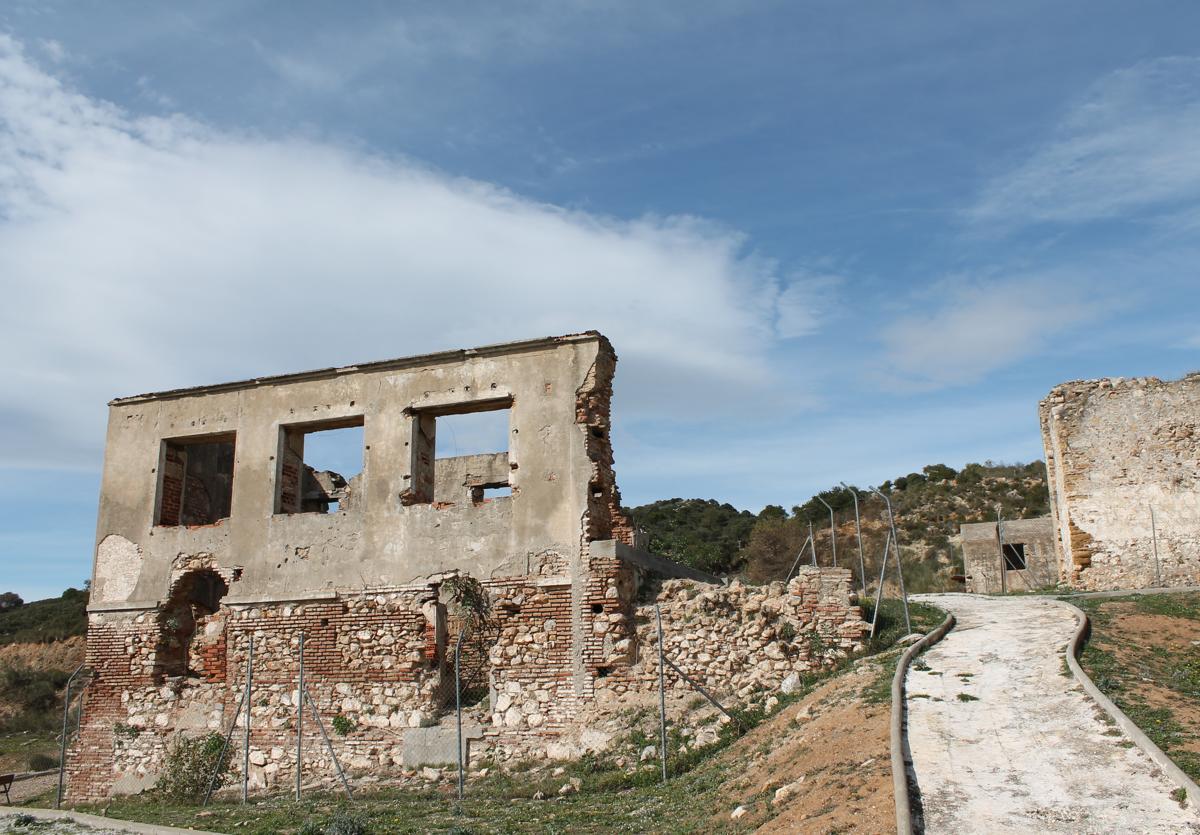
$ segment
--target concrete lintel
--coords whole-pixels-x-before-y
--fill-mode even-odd
[[[235,606],[248,606],[331,601],[338,600],[340,596],[336,591],[326,593],[312,593],[301,595],[290,595],[284,594],[277,596],[266,597],[258,596],[251,598],[226,598],[221,601],[222,605]],[[388,593],[385,591],[371,590],[371,593]]]
[[[88,605],[86,609],[87,613],[100,613],[130,611],[147,611],[156,609],[161,603],[157,598],[152,600],[111,602],[107,603],[93,603]]]

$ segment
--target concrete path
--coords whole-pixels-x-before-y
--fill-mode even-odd
[[[919,596],[955,615],[958,625],[938,644],[917,659],[907,676],[908,737],[916,785],[928,835],[972,833],[1200,833],[1200,818],[1194,809],[1183,809],[1170,795],[1176,786],[1164,777],[1153,762],[1105,720],[1107,716],[1079,687],[1064,665],[1064,650],[1077,625],[1070,609],[1041,596],[994,598],[963,594]]]

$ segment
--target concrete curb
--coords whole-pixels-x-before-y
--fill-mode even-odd
[[[898,661],[891,688],[890,748],[897,831],[898,835],[912,835],[913,829],[905,753],[907,746],[905,731],[904,681],[911,661],[920,652],[939,641],[954,627],[956,620],[953,614],[948,614],[946,620],[935,629],[910,646]]]
[[[1186,791],[1188,799],[1193,809],[1200,808],[1200,787],[1171,760],[1127,715],[1099,690],[1076,660],[1091,625],[1085,612],[1068,602],[1060,600],[1055,602],[1072,610],[1078,621],[1077,629],[1065,652],[1066,661],[1074,676],[1087,694],[1105,710],[1131,741],[1135,743],[1173,782]]]
[[[1181,593],[1194,593],[1200,591],[1200,586],[1175,586],[1173,587],[1153,587],[1133,589],[1124,589],[1088,592],[1075,592],[1052,595],[1061,599],[1069,598],[1074,599],[1106,598],[1139,595],[1170,594]]]
[[[0,807],[0,823],[6,818],[15,817],[19,815],[27,815],[43,820],[68,820],[99,829],[113,830],[141,835],[220,835],[199,829],[186,829],[136,822],[65,810],[52,810],[27,807]]]
[[[40,771],[16,773],[13,778],[14,783],[46,776],[58,774],[60,768],[54,768]]]

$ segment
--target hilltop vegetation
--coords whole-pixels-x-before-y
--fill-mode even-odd
[[[958,470],[940,463],[884,482],[878,488],[891,500],[904,561],[908,591],[931,591],[957,588],[952,578],[962,564],[955,540],[961,524],[995,519],[998,511],[1005,519],[1031,518],[1048,514],[1048,495],[1043,462],[1024,464],[972,463]],[[713,500],[672,498],[631,509],[636,524],[650,534],[651,550],[675,560],[716,574],[741,574],[755,581],[784,578],[804,546],[812,522],[818,563],[828,565],[833,561],[828,509],[815,497],[789,511],[779,505],[768,505],[756,516]],[[869,576],[877,577],[887,533],[885,502],[857,487],[863,535],[864,562]],[[855,539],[853,494],[839,486],[817,494],[835,510],[839,565],[852,566],[858,575],[858,547]],[[811,560],[811,550],[802,559]]]
[[[59,597],[23,604],[11,605],[0,610],[0,645],[15,643],[44,643],[62,640],[68,637],[86,634],[86,608],[89,594],[87,590],[69,588]],[[13,595],[16,600],[21,599]]]

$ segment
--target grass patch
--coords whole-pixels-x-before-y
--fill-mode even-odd
[[[960,701],[964,702],[979,701],[979,697],[967,693],[963,693],[959,692],[961,693],[956,694],[956,698]]]
[[[1184,748],[1197,740],[1197,732],[1178,719],[1174,712],[1177,705],[1184,704],[1200,708],[1200,647],[1192,646],[1178,652],[1146,640],[1134,645],[1129,634],[1122,634],[1115,616],[1132,604],[1137,613],[1195,621],[1200,620],[1200,593],[1133,595],[1114,598],[1095,598],[1073,601],[1088,613],[1092,626],[1089,641],[1080,656],[1080,664],[1098,687],[1159,747],[1170,756],[1192,779],[1200,779],[1200,753]],[[1171,706],[1151,706],[1147,697],[1152,688],[1161,695],[1163,689],[1170,692]]]

